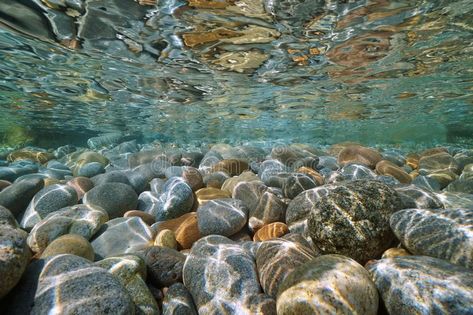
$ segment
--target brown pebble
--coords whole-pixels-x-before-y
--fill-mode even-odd
[[[175,237],[178,244],[181,249],[188,249],[192,247],[192,244],[202,237],[198,228],[197,220],[197,216],[196,212],[192,212],[182,215],[181,217],[157,223],[156,229],[158,232],[163,230],[168,229],[174,232]]]
[[[249,169],[248,163],[246,161],[235,159],[224,159],[212,167],[212,172],[223,171],[227,172],[230,176],[236,176]]]
[[[142,219],[146,224],[150,226],[155,223],[156,220],[155,219],[152,215],[140,210],[129,210],[122,216],[125,217],[138,217]]]
[[[183,178],[188,184],[194,192],[204,187],[203,177],[202,176],[198,169],[197,169],[193,167],[186,167],[183,172],[182,175]]]
[[[172,230],[168,229],[164,229],[159,232],[156,237],[154,243],[155,246],[168,247],[168,248],[177,249],[177,243],[174,232]]]
[[[80,235],[74,234],[67,234],[59,237],[50,243],[46,248],[41,255],[41,258],[63,254],[71,254],[85,258],[89,260],[94,261],[94,251],[91,245],[87,239]]]
[[[231,194],[227,192],[220,189],[209,187],[204,188],[200,189],[195,193],[198,204],[198,206],[201,206],[207,202],[211,200],[222,198],[230,198]]]
[[[440,153],[448,153],[448,152],[447,148],[441,147],[434,147],[436,148],[431,148],[423,151],[423,152],[420,153],[420,158],[429,156],[434,155]]]
[[[84,177],[76,177],[65,183],[75,189],[79,200],[84,196],[86,192],[87,192],[94,187],[93,181],[88,178]]]
[[[364,165],[372,169],[374,169],[377,163],[382,160],[381,154],[377,151],[373,149],[361,146],[356,145],[352,145],[345,148],[341,151],[338,156],[338,162],[340,166],[344,166],[351,163]]]
[[[389,258],[399,257],[403,256],[407,256],[411,255],[408,251],[402,248],[388,248],[382,255],[382,259]]]
[[[252,240],[256,242],[260,241],[264,241],[280,237],[290,232],[286,224],[281,222],[273,222],[262,227],[256,232]]]
[[[309,167],[304,166],[297,169],[298,174],[299,173],[305,174],[311,177],[318,185],[322,185],[324,184],[324,180],[323,176],[313,169]]]
[[[400,182],[406,184],[410,183],[412,180],[408,173],[403,170],[403,169],[391,162],[386,160],[382,160],[376,164],[376,170],[379,174],[383,175],[387,175],[391,176],[395,178]]]
[[[419,155],[414,153],[411,153],[406,156],[406,164],[412,168],[414,170],[418,169],[419,165],[419,161],[420,157]]]

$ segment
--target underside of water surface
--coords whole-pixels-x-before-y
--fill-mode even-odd
[[[181,145],[223,142],[236,144],[241,143],[296,142],[330,144],[345,141],[354,141],[371,145],[429,146],[440,144],[472,145],[473,141],[473,1],[382,1],[249,0],[22,0],[0,0],[0,140],[5,148],[30,144],[53,147],[69,143],[86,145],[87,139],[106,133],[116,133],[149,141],[155,140]]]

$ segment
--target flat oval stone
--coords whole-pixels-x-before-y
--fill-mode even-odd
[[[162,307],[163,312],[161,313],[164,315],[196,315],[198,314],[190,292],[187,289],[182,283],[175,283],[168,288],[164,297]]]
[[[93,208],[101,208],[106,211],[111,219],[122,216],[126,211],[136,209],[138,201],[138,196],[131,186],[121,183],[105,183],[94,187],[85,194],[83,198],[83,203]]]
[[[377,314],[379,297],[376,287],[367,271],[353,259],[339,255],[324,255],[316,258],[298,267],[286,277],[279,289],[277,296],[277,315],[294,314],[360,314],[373,315]]]
[[[473,269],[473,210],[469,209],[440,209],[436,210],[424,209],[406,209],[396,212],[391,216],[390,223],[392,229],[405,248],[415,255],[425,255],[443,259],[462,266]]]
[[[277,195],[268,190],[261,195],[255,208],[249,210],[249,221],[248,226],[250,230],[255,231],[267,224],[275,222],[284,222],[286,213],[287,204],[280,199]]]
[[[252,240],[256,242],[265,241],[276,238],[281,237],[289,232],[287,225],[281,222],[275,222],[263,226],[256,232]]]
[[[21,227],[28,230],[32,229],[34,226],[49,214],[63,208],[77,204],[78,198],[76,191],[71,187],[67,185],[57,184],[45,187],[34,196],[25,212],[20,224]]]
[[[176,250],[166,247],[152,246],[135,253],[144,259],[147,267],[149,279],[154,286],[159,287],[167,287],[175,283],[182,281],[182,272],[184,264],[186,260],[186,256]]]
[[[89,162],[91,163],[86,163],[77,168],[76,176],[85,177],[90,178],[102,173],[105,173],[105,169],[103,165],[101,163],[97,162]]]
[[[317,186],[323,185],[324,184],[324,180],[323,176],[314,169],[309,167],[303,166],[296,170],[297,173],[300,173],[305,174],[309,176],[316,182]]]
[[[30,258],[31,254],[27,244],[26,239],[28,234],[24,231],[8,224],[0,224],[0,299],[2,298],[17,284],[26,268]]]
[[[93,209],[85,205],[82,204],[64,208],[54,212],[45,217],[45,218],[35,225],[28,236],[28,244],[33,251],[37,253],[41,252],[53,241],[60,236],[68,234],[76,234],[81,236],[88,240],[90,240],[103,224],[108,221],[108,214],[101,209]]]
[[[388,186],[376,181],[369,181],[361,180],[339,185],[328,191],[327,195],[323,196],[316,200],[308,218],[308,230],[311,238],[316,246],[325,254],[333,253],[346,255],[362,263],[370,259],[379,257],[390,245],[395,238],[389,226],[389,218],[391,214],[400,209],[401,202],[397,192]]]
[[[443,260],[424,256],[405,256],[378,260],[371,262],[366,267],[371,274],[389,314],[420,314],[424,315],[437,314],[473,314],[473,270],[451,264]]]
[[[109,221],[102,226],[100,233],[91,243],[98,258],[104,258],[117,255],[136,252],[147,247],[152,246],[155,234],[155,232],[145,223],[139,217],[133,217],[129,218],[117,218]]]
[[[116,314],[133,314],[135,309],[134,304],[128,292],[118,279],[102,268],[94,266],[92,263],[85,259],[74,255],[61,255],[48,258],[40,275],[36,294],[34,300],[34,305],[31,311],[32,314],[47,314],[57,312],[57,310],[65,314],[103,314],[107,313]]]
[[[411,178],[403,169],[391,162],[390,161],[382,160],[376,164],[376,171],[380,174],[385,175],[389,175],[395,178],[400,182],[406,184],[410,183],[412,179]]]
[[[94,251],[88,240],[81,236],[76,234],[67,234],[59,237],[52,241],[41,254],[41,258],[45,258],[50,256],[54,256],[62,254],[69,254],[74,255],[85,258],[90,261],[94,261]]]
[[[216,199],[210,201],[198,208],[197,213],[198,227],[202,235],[209,235],[214,234],[228,236],[234,234],[240,230],[246,225],[248,218],[248,210],[239,199],[226,198],[224,199]]]
[[[338,164],[342,166],[349,164],[359,164],[364,165],[372,169],[374,169],[377,163],[382,160],[382,155],[377,151],[370,148],[365,147],[357,145],[350,145],[341,150],[338,156]]]
[[[281,238],[274,239],[261,243],[256,252],[256,264],[260,282],[265,293],[272,297],[276,297],[279,287],[286,277],[295,269],[316,257],[318,253],[314,252],[307,241],[299,234],[289,234]]]
[[[198,228],[197,216],[197,212],[192,212],[184,215],[178,218],[166,221],[158,222],[152,226],[155,230],[159,232],[163,230],[168,229],[174,232],[176,240],[178,244],[181,249],[187,249],[191,248],[194,243],[202,237]]]

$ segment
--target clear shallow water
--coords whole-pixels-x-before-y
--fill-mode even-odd
[[[62,1],[24,1],[2,0],[0,7],[0,105],[0,128],[4,144],[10,145],[27,139],[41,145],[55,145],[73,142],[85,144],[87,138],[106,132],[119,132],[174,143],[289,141],[329,144],[348,140],[371,144],[425,145],[473,142],[473,1],[309,1],[279,0],[259,1],[162,1],[149,7],[130,1],[69,1],[69,7]]]

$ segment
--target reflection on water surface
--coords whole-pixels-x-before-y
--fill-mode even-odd
[[[473,3],[469,1],[381,1],[245,0],[159,0],[101,0],[3,0],[0,4],[0,112],[0,129],[6,146],[34,140],[42,144],[53,141],[83,143],[88,137],[106,132],[119,131],[162,141],[181,143],[260,141],[288,141],[329,143],[350,140],[373,144],[428,144],[452,142],[471,142],[473,135],[472,39]]]

